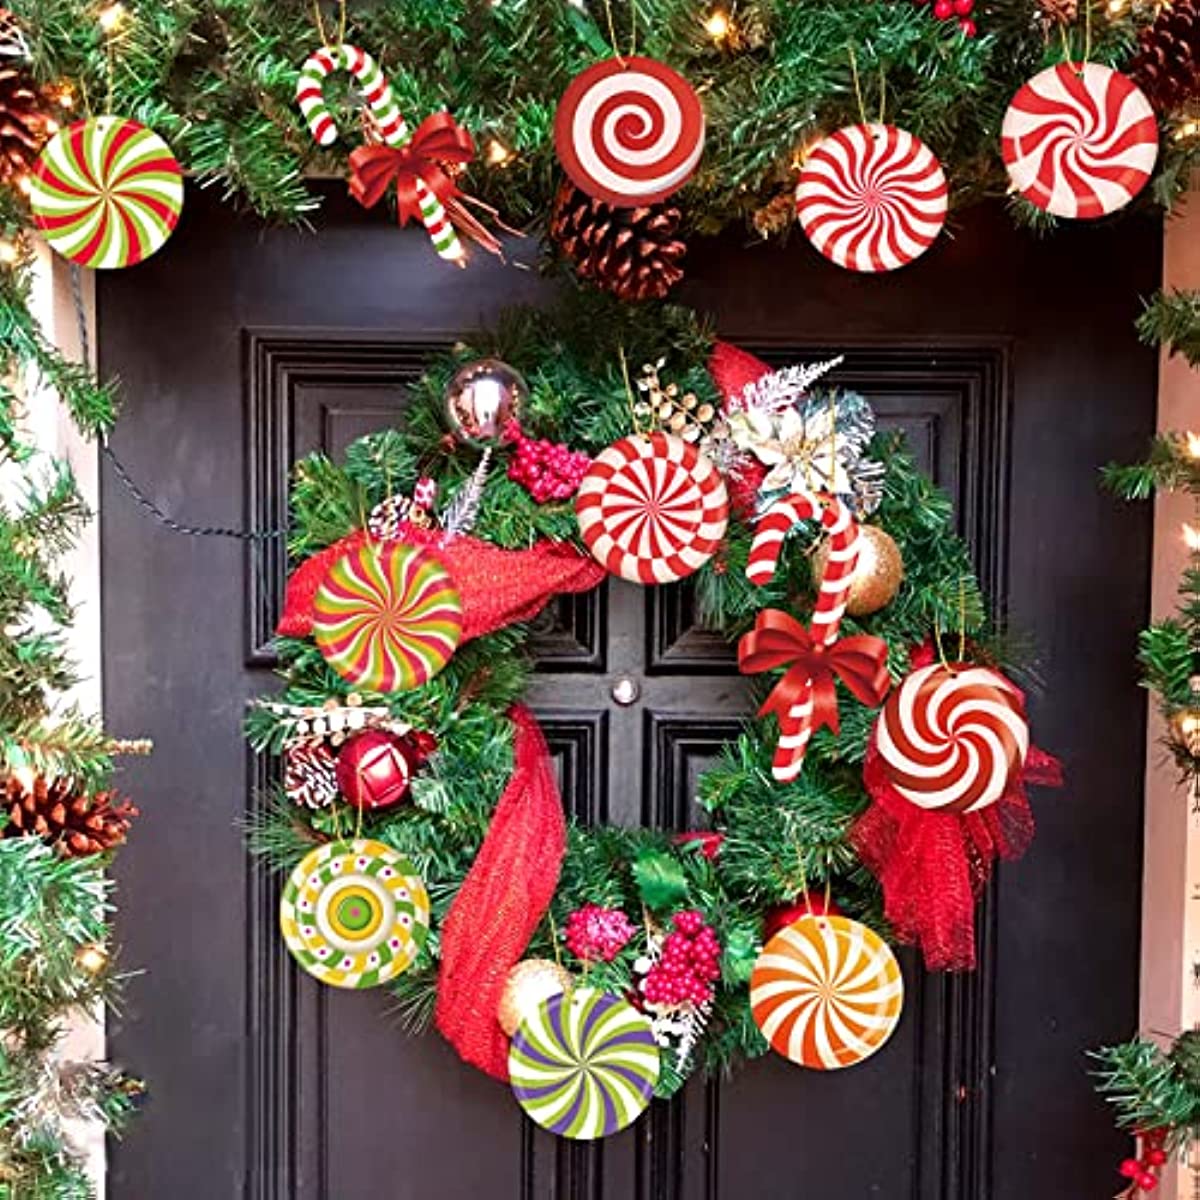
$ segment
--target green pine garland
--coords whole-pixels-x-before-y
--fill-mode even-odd
[[[79,681],[65,641],[74,611],[57,560],[71,547],[90,514],[68,466],[39,452],[24,435],[24,394],[35,385],[58,393],[82,433],[93,438],[112,428],[115,392],[97,383],[85,367],[67,361],[51,346],[29,312],[29,261],[0,272],[0,466],[13,483],[0,506],[0,789],[38,776],[70,780],[76,792],[91,794],[110,787],[114,753],[121,748],[91,715],[56,702],[56,697]],[[67,1021],[107,1001],[115,990],[112,969],[77,957],[83,947],[105,947],[110,940],[111,888],[104,874],[108,856],[63,857],[36,836],[8,836],[6,815],[0,817],[0,1200],[89,1200],[94,1194],[81,1151],[71,1141],[70,1122],[95,1119],[107,1130],[119,1130],[137,1101],[142,1085],[100,1064],[62,1060],[59,1044]],[[0,224],[13,218],[0,197]]]
[[[1192,714],[1200,729],[1200,550],[1196,550],[1178,585],[1179,602],[1175,615],[1153,623],[1139,635],[1138,659],[1142,667],[1142,682],[1156,697],[1167,726],[1164,744],[1178,766],[1182,783],[1200,786],[1200,757],[1178,724]],[[1145,500],[1159,490],[1180,492],[1200,498],[1200,448],[1193,433],[1164,433],[1155,438],[1145,461],[1130,465],[1111,464],[1103,470],[1104,482],[1113,492],[1127,499]]]
[[[526,956],[567,956],[560,936],[569,915],[588,902],[621,909],[640,927],[645,909],[660,923],[680,908],[698,908],[712,924],[723,946],[722,976],[699,1064],[714,1071],[767,1048],[749,1013],[746,981],[762,939],[763,914],[811,889],[828,888],[844,911],[884,931],[877,885],[860,863],[849,841],[849,827],[869,803],[860,777],[874,711],[842,693],[840,736],[822,730],[814,737],[800,778],[786,785],[772,781],[773,726],[754,719],[699,782],[700,801],[724,839],[715,863],[695,844],[677,844],[666,830],[571,827],[558,890]],[[414,384],[402,426],[353,443],[340,466],[318,453],[297,463],[292,491],[292,551],[298,561],[362,527],[372,507],[394,493],[408,494],[421,473],[437,477],[447,502],[469,481],[480,453],[448,437],[442,390],[457,367],[482,355],[497,355],[523,373],[531,391],[521,417],[524,432],[594,453],[631,431],[631,403],[621,364],[664,361],[661,377],[716,400],[706,365],[712,335],[694,313],[672,306],[636,311],[604,298],[571,295],[554,311],[517,310],[495,332],[455,349]],[[282,788],[262,798],[249,828],[251,849],[279,871],[288,871],[319,842],[360,829],[408,857],[429,884],[434,931],[413,967],[390,985],[411,1028],[424,1029],[432,1014],[437,983],[438,929],[478,850],[512,766],[511,727],[503,713],[525,690],[529,630],[512,626],[465,644],[436,678],[417,690],[365,699],[438,738],[439,750],[413,784],[410,803],[365,816],[341,802],[317,811],[291,805]],[[844,621],[845,633],[872,633],[888,641],[894,678],[907,671],[909,649],[939,630],[962,631],[977,654],[986,658],[987,617],[965,545],[954,535],[951,503],[917,469],[897,439],[879,435],[871,451],[886,463],[885,496],[876,517],[903,552],[907,576],[895,600],[874,616]],[[720,554],[693,577],[707,623],[736,638],[761,608],[775,603],[805,617],[815,589],[804,547],[813,533],[793,538],[772,583],[753,589],[743,579],[752,530],[734,519]],[[504,547],[524,548],[537,538],[579,539],[571,502],[539,504],[506,475],[503,445],[485,487],[474,535]],[[287,686],[273,702],[315,706],[350,693],[309,640],[283,639],[278,646]],[[268,703],[251,709],[247,737],[261,751],[279,752],[288,734],[283,715]],[[590,966],[589,980],[624,995],[644,939],[636,936],[614,961]],[[660,1092],[670,1094],[685,1076],[672,1068],[660,1079]]]

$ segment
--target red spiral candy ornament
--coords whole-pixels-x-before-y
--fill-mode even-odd
[[[650,58],[630,56],[603,61],[576,75],[563,94],[555,114],[555,145],[562,167],[577,186],[587,194],[617,207],[633,207],[659,202],[679,189],[692,174],[703,152],[705,123],[702,106],[692,86],[674,70]]]
[[[801,520],[818,518],[829,535],[830,551],[811,621],[811,632],[816,642],[827,647],[837,640],[858,555],[858,525],[848,507],[837,497],[818,498],[799,491],[772,504],[760,521],[753,540],[746,570],[747,579],[760,587],[774,576],[785,535]],[[780,717],[780,735],[773,763],[773,775],[778,781],[787,782],[799,775],[813,728],[814,702],[812,680],[801,689],[797,698]]]
[[[593,557],[611,573],[638,584],[664,584],[680,579],[699,569],[718,550],[727,527],[728,499],[724,482],[711,461],[682,439],[658,431],[621,439],[597,456],[581,481],[574,504],[581,535]]]
[[[918,138],[892,125],[861,124],[843,128],[822,140],[807,158],[801,173],[796,196],[798,220],[817,251],[844,268],[864,272],[891,271],[912,261],[928,249],[944,225],[948,204],[948,184],[938,159]]]
[[[990,669],[959,664],[950,666],[935,663],[912,672],[890,696],[877,722],[877,746],[886,776],[900,795],[921,808],[967,814],[992,804],[1005,794],[1022,770],[1030,745],[1022,695],[1011,683]]]
[[[1126,206],[1148,182],[1158,156],[1159,128],[1150,102],[1128,77],[1103,65],[1062,63],[1038,73],[1016,93],[1005,115],[1001,132],[1002,154],[1013,185],[1027,201],[1057,216],[1080,219],[1098,218]]]

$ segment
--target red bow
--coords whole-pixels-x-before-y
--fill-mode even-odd
[[[399,221],[402,225],[421,216],[417,185],[421,182],[446,205],[460,194],[457,186],[442,164],[467,163],[474,157],[475,147],[469,132],[456,123],[449,112],[443,111],[431,115],[423,121],[409,141],[402,146],[386,145],[370,145],[357,148],[349,156],[350,171],[349,190],[364,207],[371,207],[383,197],[392,181],[396,183]]]
[[[754,630],[746,634],[739,643],[739,669],[747,675],[784,667],[788,669],[769,694],[758,715],[775,712],[782,718],[801,700],[805,686],[811,683],[813,696],[812,730],[827,726],[835,733],[840,729],[834,677],[839,678],[857,699],[871,707],[881,704],[891,686],[886,667],[887,645],[881,638],[865,635],[842,638],[827,646],[816,640],[811,632],[787,613],[772,608],[759,611]]]

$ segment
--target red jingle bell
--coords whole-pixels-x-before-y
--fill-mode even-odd
[[[798,896],[794,901],[774,907],[765,914],[763,939],[767,941],[781,930],[805,916],[840,915],[841,910],[832,899],[827,901],[824,891],[811,891]]]
[[[412,776],[423,758],[419,749],[412,741],[382,730],[367,730],[348,740],[338,754],[336,773],[339,789],[347,802],[361,809],[382,809],[399,803],[407,796]]]

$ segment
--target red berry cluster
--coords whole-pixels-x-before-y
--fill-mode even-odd
[[[621,910],[604,908],[594,904],[587,904],[568,915],[565,930],[565,941],[571,953],[583,962],[611,961],[635,934],[635,927]]]
[[[940,21],[946,21],[957,18],[959,28],[966,37],[974,37],[977,31],[976,24],[970,15],[974,8],[975,0],[934,0],[932,10],[935,18]],[[925,4],[930,0],[915,0],[919,4]]]
[[[592,462],[586,453],[573,451],[565,444],[525,437],[514,421],[505,431],[505,439],[515,446],[515,454],[509,465],[508,477],[526,488],[537,503],[566,500],[574,494]]]
[[[672,921],[673,931],[664,938],[659,962],[650,969],[643,982],[643,994],[648,1004],[675,1007],[688,1003],[698,1006],[710,1000],[713,994],[712,983],[719,978],[721,947],[712,928],[706,924],[701,913],[695,910],[684,910],[675,914]]]
[[[1153,1192],[1158,1186],[1160,1169],[1166,1164],[1168,1157],[1165,1147],[1167,1131],[1163,1129],[1148,1130],[1141,1135],[1143,1142],[1141,1158],[1127,1158],[1121,1164],[1119,1170],[1121,1175],[1131,1181],[1130,1189],[1123,1194],[1129,1198],[1141,1193]]]

